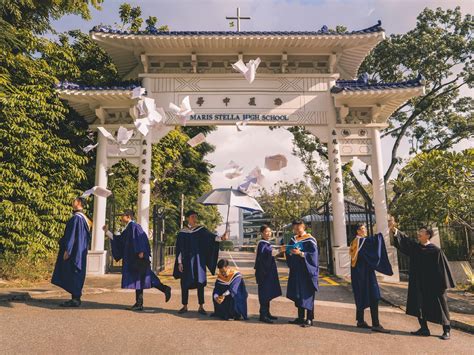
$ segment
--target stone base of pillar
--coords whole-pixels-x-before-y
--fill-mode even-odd
[[[349,253],[349,247],[333,247],[332,250],[333,257],[334,273],[338,276],[344,278],[350,277],[350,273],[351,261]]]
[[[87,270],[86,270],[88,275],[104,275],[106,271],[106,261],[107,251],[89,251],[87,257]]]
[[[392,266],[392,269],[394,274],[391,276],[384,275],[379,273],[377,273],[377,279],[378,279],[385,282],[394,283],[400,282],[399,270],[398,263],[397,250],[395,247],[391,246],[387,246],[387,252],[389,260]]]

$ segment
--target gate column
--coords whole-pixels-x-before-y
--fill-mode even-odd
[[[105,274],[106,262],[106,252],[104,249],[104,233],[102,228],[106,220],[106,211],[107,199],[104,197],[94,196],[94,205],[93,224],[91,250],[89,252],[87,258],[87,274],[100,275]],[[107,139],[99,130],[98,135],[98,143],[96,161],[96,168],[95,185],[103,188],[107,188]]]

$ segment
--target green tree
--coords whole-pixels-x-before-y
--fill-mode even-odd
[[[184,130],[176,129],[172,131],[153,147],[152,171],[155,178],[152,191],[153,197],[153,203],[165,208],[166,218],[166,234],[168,238],[168,243],[173,243],[180,226],[180,217],[181,195],[184,194],[184,203],[185,209],[196,209],[200,215],[200,221],[212,230],[222,221],[220,215],[215,207],[198,205],[195,201],[198,197],[212,189],[210,182],[210,174],[213,166],[204,159],[207,154],[213,151],[213,147],[205,142],[193,149],[187,144],[187,140],[199,132],[207,133],[212,129],[204,127],[189,127]]]
[[[454,223],[463,225],[472,230],[474,226],[472,214],[474,210],[474,149],[469,149],[462,152],[453,152],[434,150],[427,153],[420,153],[401,170],[398,177],[394,182],[394,189],[397,194],[392,213],[402,222],[408,222],[412,220],[421,221],[427,224],[437,223],[442,224]]]
[[[415,28],[404,34],[393,34],[379,44],[363,63],[359,72],[368,72],[371,81],[382,81],[387,82],[411,79],[422,73],[426,79],[426,91],[424,95],[410,100],[392,114],[388,122],[390,126],[383,132],[383,136],[392,136],[395,140],[391,148],[392,156],[384,177],[386,184],[396,173],[403,161],[399,151],[403,139],[408,137],[412,149],[410,153],[428,152],[434,149],[447,149],[459,142],[473,137],[474,127],[472,122],[473,102],[472,97],[462,97],[460,89],[464,87],[472,88],[473,76],[473,59],[472,54],[474,47],[472,36],[473,26],[472,16],[468,14],[463,17],[459,7],[452,10],[444,10],[439,7],[435,10],[425,9],[419,14]],[[352,171],[348,171],[351,181],[366,201],[371,204],[370,194],[364,187],[364,183]],[[296,136],[295,143],[298,148],[305,149],[305,141]],[[317,140],[313,139],[317,147],[314,151],[320,154],[325,149]],[[366,167],[360,173],[371,183],[371,178]],[[394,193],[393,200],[398,197]]]
[[[262,189],[257,199],[266,214],[270,219],[272,227],[274,228],[277,236],[283,230],[284,226],[292,222],[292,220],[300,218],[309,212],[312,207],[316,209],[318,202],[313,192],[306,182],[302,181],[291,183],[282,181],[278,181],[274,185],[272,190]]]
[[[74,75],[75,70],[73,53],[40,35],[51,29],[50,21],[66,14],[77,14],[89,19],[89,3],[97,7],[100,1],[70,1],[36,2],[20,1],[0,2],[1,25],[3,29],[0,56],[1,103],[0,108],[0,169],[0,215],[4,217],[0,219],[0,251],[20,256],[31,255],[40,257],[55,249],[57,240],[63,232],[64,222],[70,214],[69,202],[78,194],[78,186],[85,177],[84,166],[87,161],[76,142],[76,125],[70,125],[66,117],[67,109],[60,101],[54,89],[58,75]]]

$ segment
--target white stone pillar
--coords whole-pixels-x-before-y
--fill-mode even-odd
[[[376,222],[376,231],[383,234],[386,244],[389,245],[389,235],[387,213],[386,197],[385,190],[384,175],[381,142],[380,133],[379,129],[373,128],[371,132],[372,150],[371,165],[373,192],[373,198]]]
[[[373,191],[373,199],[376,223],[376,232],[383,234],[390,262],[391,262],[394,273],[393,277],[382,276],[385,281],[391,281],[395,282],[399,281],[399,276],[397,252],[395,248],[390,245],[390,241],[388,223],[388,218],[386,196],[385,190],[384,173],[380,130],[376,128],[371,128],[371,135],[372,150],[371,163],[372,183]]]
[[[92,274],[101,275],[105,274],[106,262],[106,252],[104,249],[104,233],[102,228],[106,220],[106,209],[107,199],[104,197],[94,196],[94,209],[92,235],[91,249],[88,254],[87,273]],[[100,187],[107,188],[107,138],[98,131],[98,148],[97,146],[95,185]]]
[[[330,181],[332,210],[334,229],[333,247],[346,247],[347,243],[344,199],[342,173],[342,166],[336,130],[330,128],[330,138],[328,144],[328,157],[331,182]]]
[[[145,232],[149,235],[150,200],[151,191],[150,190],[151,163],[152,149],[151,138],[149,133],[146,137],[142,137],[141,154],[139,167],[138,198],[137,217],[137,221],[142,227]]]

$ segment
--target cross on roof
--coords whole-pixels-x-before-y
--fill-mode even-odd
[[[244,17],[240,16],[240,9],[241,8],[237,7],[237,16],[235,17],[231,17],[227,16],[226,19],[229,20],[237,20],[237,32],[240,32],[240,20],[249,20],[252,18],[248,17]]]

